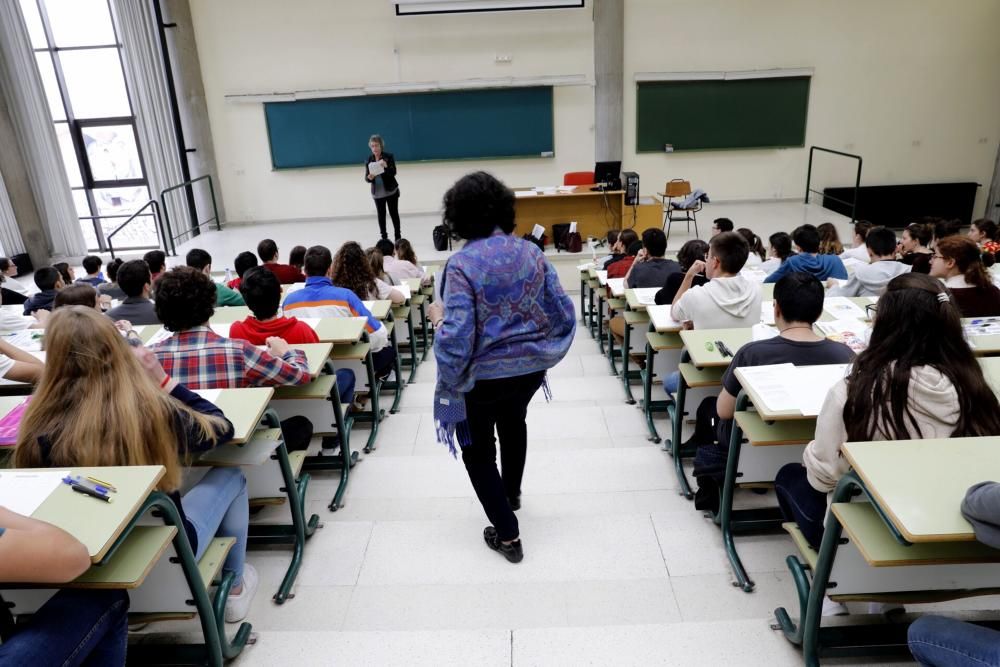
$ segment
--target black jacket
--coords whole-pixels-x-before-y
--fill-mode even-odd
[[[396,174],[396,165],[394,157],[391,153],[383,152],[380,159],[384,159],[387,165],[384,172],[381,174],[386,191],[391,192],[398,188],[398,183],[395,178]],[[368,171],[368,165],[376,160],[373,154],[369,154],[365,164],[364,179],[371,184],[371,192],[374,196],[375,190],[375,184],[374,180],[368,181],[369,172]]]

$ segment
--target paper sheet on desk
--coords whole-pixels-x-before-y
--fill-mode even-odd
[[[156,344],[166,340],[172,337],[173,333],[165,328],[162,328],[154,334],[146,344],[147,347],[150,347]]]
[[[772,300],[763,300],[761,303],[761,323],[768,325],[774,325],[776,324],[773,307],[774,301]]]
[[[827,338],[845,344],[855,353],[859,353],[867,348],[871,333],[868,323],[854,319],[840,319],[829,321],[819,321],[814,324],[820,329]]]
[[[779,364],[753,367],[743,367],[739,370],[747,383],[771,412],[798,412],[805,416],[817,416],[830,388],[844,377],[847,365],[843,364],[812,366],[795,366],[791,364]]]
[[[866,315],[865,310],[846,297],[827,297],[824,301],[824,310],[836,319],[865,319]]]
[[[638,303],[646,306],[655,305],[655,295],[659,290],[659,288],[636,288],[634,290]]]
[[[605,286],[607,285],[607,279],[608,281],[607,274],[608,272],[605,270],[597,270],[596,273],[600,285]]]
[[[652,305],[647,308],[647,312],[653,325],[656,330],[680,329],[682,324],[671,317],[671,305]]]
[[[607,285],[613,296],[619,297],[623,295],[625,290],[624,283],[624,278],[608,278]]]
[[[12,470],[0,471],[0,505],[14,512],[30,517],[55,489],[62,483],[62,479],[70,474],[68,470],[24,471]]]
[[[975,336],[996,335],[1000,335],[1000,317],[985,317],[983,318],[975,318],[963,326],[963,331],[967,339]]]
[[[4,335],[3,340],[9,344],[24,351],[41,351],[43,334],[38,330],[27,329],[13,333]]]
[[[515,198],[535,197],[538,193],[533,190],[514,190]]]

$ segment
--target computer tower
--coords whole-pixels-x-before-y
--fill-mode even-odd
[[[639,199],[639,175],[635,172],[623,172],[625,193],[624,200],[625,205],[630,206],[634,206],[638,205]]]

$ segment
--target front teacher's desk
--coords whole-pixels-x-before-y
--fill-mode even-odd
[[[577,231],[584,240],[588,237],[604,238],[608,230],[621,229],[624,206],[624,190],[616,190],[601,192],[590,191],[591,185],[580,185],[571,192],[558,192],[534,195],[533,190],[517,190],[528,194],[515,197],[515,214],[518,234],[530,233],[536,223],[544,228],[550,242],[554,242],[553,225],[577,221]]]
[[[310,476],[301,473],[305,452],[289,453],[285,444],[278,415],[269,405],[275,390],[271,387],[212,390],[199,390],[199,394],[217,405],[234,425],[235,436],[232,442],[203,453],[195,463],[203,467],[240,467],[246,477],[248,494],[252,505],[283,503],[290,509],[290,523],[274,524],[251,523],[247,545],[259,546],[288,545],[292,550],[291,560],[278,590],[273,597],[279,605],[288,598],[301,565],[306,541],[319,525],[319,515],[305,516],[306,495]]]
[[[192,645],[151,643],[129,648],[130,658],[144,662],[142,655],[151,654],[163,660],[194,653],[201,662],[217,666],[236,656],[251,638],[251,624],[242,622],[232,642],[226,640],[223,604],[234,581],[232,573],[218,579],[222,564],[235,541],[231,538],[214,538],[200,561],[196,561],[176,507],[167,495],[155,488],[164,475],[163,466],[118,466],[114,467],[70,468],[70,474],[93,477],[111,483],[117,490],[110,504],[72,491],[68,485],[59,484],[32,514],[33,518],[45,521],[64,529],[83,543],[95,565],[73,582],[59,587],[91,589],[129,589],[131,622],[142,622],[153,619],[189,619],[199,615],[204,644]],[[51,584],[3,585],[4,609],[13,614],[33,614],[55,591]],[[215,599],[221,603],[213,605],[208,589],[215,583]],[[160,520],[148,515],[150,510],[159,512]]]
[[[922,604],[978,595],[996,595],[1000,560],[1000,551],[974,541],[973,529],[960,514],[960,506],[969,485],[995,478],[1000,466],[1000,437],[845,443],[841,451],[854,468],[842,477],[834,491],[820,550],[812,551],[794,525],[788,525],[805,563],[792,556],[787,560],[799,596],[799,626],[783,607],[776,611],[776,618],[787,639],[802,647],[806,664],[818,664],[819,655],[905,653],[907,622],[822,627],[821,610],[825,594],[837,601],[868,601]]]

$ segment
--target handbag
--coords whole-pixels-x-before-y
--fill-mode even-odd
[[[547,243],[547,235],[543,234],[540,240],[529,233],[522,236],[523,240],[530,242],[537,246],[542,252],[544,252],[546,241]]]
[[[432,240],[436,251],[444,251],[448,248],[449,233],[447,228],[443,225],[437,225],[432,231]]]
[[[580,232],[571,232],[567,234],[566,243],[567,252],[576,253],[582,252],[582,238]]]

